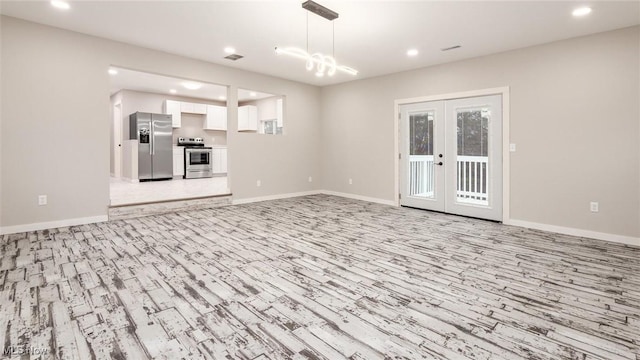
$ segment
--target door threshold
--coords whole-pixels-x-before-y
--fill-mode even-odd
[[[199,196],[182,198],[168,199],[159,200],[153,201],[140,202],[121,204],[113,205],[109,205],[109,208],[118,208],[132,206],[146,205],[155,204],[175,202],[183,201],[196,200],[210,199],[233,196],[231,192],[227,193],[213,195]]]
[[[426,209],[415,207],[403,205],[400,205],[401,207],[418,210],[432,212],[442,214],[455,216],[485,221],[502,224],[502,221],[489,219],[482,218],[465,215],[463,215],[441,211]]]

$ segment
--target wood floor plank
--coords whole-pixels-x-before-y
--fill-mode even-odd
[[[325,195],[312,196],[232,206],[189,210],[109,222],[0,236],[0,341],[5,351],[23,348],[42,351],[42,359],[364,359],[640,359],[640,248],[412,209],[392,207]]]

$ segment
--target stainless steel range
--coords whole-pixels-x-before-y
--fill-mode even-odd
[[[180,146],[184,146],[184,163],[185,165],[183,178],[188,179],[213,177],[212,152],[212,147],[204,147],[204,140],[201,138],[185,138],[179,137],[177,145]]]

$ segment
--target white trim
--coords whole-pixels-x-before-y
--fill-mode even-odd
[[[381,204],[386,205],[396,206],[396,202],[393,200],[388,200],[376,198],[369,197],[353,194],[339,192],[324,190],[319,191],[320,194],[330,195],[347,198],[364,201]]]
[[[0,229],[0,235],[34,231],[64,227],[75,226],[108,221],[108,215],[100,215],[91,217],[77,218],[54,221],[19,225],[2,227]]]
[[[399,178],[400,174],[399,161],[398,154],[400,153],[399,142],[399,109],[400,105],[422,102],[445,100],[492,95],[502,95],[502,125],[503,147],[502,151],[503,155],[502,187],[503,191],[502,220],[506,225],[510,220],[510,154],[509,150],[510,134],[510,108],[509,104],[510,100],[509,94],[510,88],[507,86],[501,87],[484,89],[452,93],[403,99],[396,99],[394,102],[394,166],[395,170],[394,183],[394,193],[395,199],[392,203],[396,206],[400,206],[400,199],[397,197],[400,192]]]
[[[261,197],[238,199],[233,199],[232,202],[233,205],[237,205],[258,202],[274,200],[303,196],[319,194],[321,191],[315,190],[313,191],[309,191],[293,193],[288,193],[282,194],[270,195]]]
[[[502,162],[503,166],[502,173],[503,178],[502,181],[503,198],[502,213],[503,223],[508,223],[510,220],[510,155],[511,157],[510,148],[510,94],[509,87],[504,87],[501,92],[502,98],[502,117],[503,121],[502,125],[503,145],[502,153],[503,157]]]
[[[319,194],[330,195],[375,203],[381,204],[395,206],[395,201],[369,197],[353,194],[324,190],[313,190],[304,192],[280,194],[261,197],[249,198],[232,200],[232,204],[235,205],[258,202],[274,200]]]
[[[608,241],[618,243],[629,245],[640,246],[640,238],[606,233],[580,229],[545,224],[512,219],[511,219],[508,225],[527,228],[546,231],[562,234]]]

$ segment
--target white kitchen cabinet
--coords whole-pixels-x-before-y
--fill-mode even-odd
[[[200,114],[204,115],[207,111],[207,106],[206,104],[196,103],[185,102],[181,102],[180,104],[181,112],[183,113]]]
[[[227,172],[227,148],[218,148],[220,164],[219,169],[219,170],[221,174],[226,174]]]
[[[223,148],[222,150],[221,148],[221,172],[226,174],[228,172],[227,163],[227,148]]]
[[[183,176],[184,174],[184,148],[182,147],[174,147],[173,150],[173,176]]]
[[[215,176],[215,174],[219,174],[221,170],[221,164],[220,153],[217,148],[213,148],[212,151],[211,156],[212,172]]]
[[[181,102],[172,100],[165,100],[163,106],[164,113],[167,114],[172,115],[172,127],[177,128],[181,127]]]
[[[203,128],[206,130],[216,130],[227,131],[227,108],[223,106],[210,105],[206,105],[206,116],[204,122]]]
[[[238,107],[238,131],[257,131],[258,129],[257,107],[253,105],[242,106]]]
[[[180,104],[181,112],[186,113],[193,113],[194,109],[194,104],[189,102],[180,102]]]
[[[223,174],[227,173],[227,147],[212,147],[212,161],[213,173],[214,175]]]
[[[193,106],[193,113],[196,114],[206,115],[207,113],[207,104],[198,103],[194,103]]]
[[[277,127],[283,127],[283,99],[277,99],[276,102],[276,117]]]

